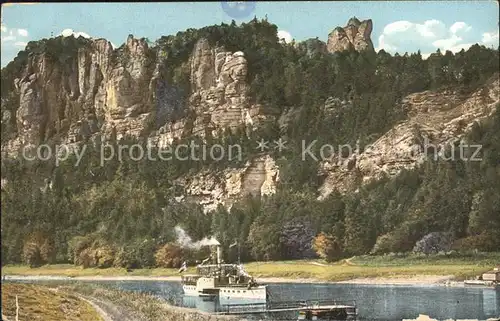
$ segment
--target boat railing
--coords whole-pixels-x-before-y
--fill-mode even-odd
[[[220,309],[218,312],[243,312],[252,311],[250,312],[260,311],[265,312],[266,310],[266,303],[248,303],[244,304],[226,304],[220,305]]]

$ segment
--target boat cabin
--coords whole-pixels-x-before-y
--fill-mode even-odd
[[[198,280],[201,276],[199,275],[182,275],[181,278],[183,284],[190,285],[196,285]]]
[[[483,274],[482,277],[483,280],[486,281],[500,282],[500,272],[498,269],[498,268],[491,271],[489,271]]]

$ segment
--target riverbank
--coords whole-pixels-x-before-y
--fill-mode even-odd
[[[266,284],[275,283],[317,283],[340,284],[353,284],[376,285],[435,285],[458,286],[463,286],[463,282],[459,281],[455,281],[453,275],[444,276],[440,275],[424,275],[420,276],[397,276],[385,278],[359,278],[341,281],[327,281],[318,279],[284,278],[268,277],[258,278],[258,282]],[[43,281],[132,281],[160,281],[181,282],[181,276],[167,276],[163,277],[151,276],[83,276],[71,277],[47,275],[6,275],[4,280]]]
[[[27,284],[2,284],[1,288],[2,292],[2,320],[16,320],[16,313],[20,320],[38,320],[51,321],[70,320],[93,321],[107,321],[90,303],[75,296],[67,293],[60,293],[43,286]]]
[[[80,321],[162,321],[166,320],[175,321],[245,321],[243,319],[226,316],[218,316],[192,309],[172,306],[158,298],[142,293],[122,291],[100,287],[95,285],[87,284],[68,285],[55,287],[40,285],[3,283],[2,288],[2,320],[9,321],[17,320],[16,313],[20,320],[30,320],[59,321],[63,320]],[[18,299],[19,312],[17,310],[16,295]]]
[[[443,255],[427,256],[364,256],[357,257],[332,263],[316,260],[268,262],[253,262],[244,265],[247,271],[263,283],[335,283],[374,284],[442,284],[453,285],[455,281],[461,281],[474,278],[493,267],[500,262],[500,253],[489,253],[455,257]],[[1,275],[24,277],[33,277],[37,279],[66,278],[77,280],[137,280],[180,281],[180,275],[177,269],[165,269],[161,268],[145,269],[139,269],[128,272],[124,269],[116,268],[103,269],[91,268],[84,269],[79,266],[68,265],[49,265],[36,268],[30,268],[26,266],[3,266]],[[190,267],[186,273],[194,273],[196,268]]]

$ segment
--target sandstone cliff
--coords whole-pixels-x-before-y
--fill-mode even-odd
[[[2,157],[16,155],[23,146],[49,142],[73,146],[94,140],[106,140],[113,134],[118,140],[125,135],[136,137],[147,137],[149,143],[162,147],[171,144],[173,140],[196,135],[204,137],[208,134],[217,135],[220,130],[242,126],[251,130],[270,115],[265,115],[262,106],[250,103],[246,78],[248,67],[244,52],[230,52],[221,47],[212,47],[205,38],[197,41],[187,62],[182,64],[181,69],[189,75],[190,91],[186,97],[182,97],[181,90],[164,79],[161,70],[164,66],[164,58],[160,52],[149,47],[145,39],[137,39],[130,35],[122,47],[113,50],[110,42],[103,39],[88,40],[69,37],[60,39],[63,46],[76,48],[65,55],[60,53],[55,57],[48,54],[48,49],[38,54],[31,53],[20,67],[8,96],[2,93],[2,127],[7,128],[8,138],[2,141]],[[274,192],[277,179],[277,169],[271,157],[253,160],[242,168],[215,173],[201,173],[193,177],[179,179],[185,182],[186,196],[199,201],[207,210],[214,209],[219,204],[230,204],[230,199],[250,193],[268,194]],[[181,117],[172,117],[172,110],[180,112]],[[15,108],[7,108],[10,103]]]
[[[337,27],[328,35],[327,48],[328,52],[335,52],[353,49],[357,51],[363,51],[365,50],[374,51],[373,44],[371,38],[371,34],[373,26],[371,19],[362,21],[361,22],[355,17],[350,19],[345,27]]]
[[[498,73],[490,80],[486,86],[470,94],[462,94],[459,90],[427,91],[408,95],[403,99],[402,104],[409,116],[406,120],[396,125],[363,151],[355,152],[348,158],[333,158],[322,163],[322,171],[326,178],[324,183],[320,188],[320,200],[335,190],[343,192],[356,189],[359,184],[382,178],[384,175],[395,176],[403,169],[411,169],[425,161],[429,157],[441,157],[445,148],[450,147],[456,142],[460,142],[462,137],[474,126],[492,114],[500,100],[500,81]],[[436,154],[428,147],[435,148]]]
[[[119,138],[125,135],[146,138],[152,144],[163,146],[169,145],[176,139],[197,135],[203,137],[227,128],[243,127],[249,132],[265,120],[277,117],[266,113],[264,107],[251,101],[247,82],[248,62],[243,51],[229,51],[222,47],[213,45],[205,38],[197,39],[187,61],[180,62],[174,73],[177,78],[185,77],[190,90],[186,93],[178,84],[165,77],[166,60],[160,49],[150,47],[145,39],[137,39],[130,35],[124,45],[115,49],[105,39],[59,38],[63,52],[51,50],[50,42],[39,44],[29,43],[26,54],[13,63],[16,70],[8,77],[2,76],[2,157],[15,155],[22,146],[50,141],[54,143],[75,145],[94,140],[105,140],[113,135]],[[442,145],[462,136],[477,122],[490,115],[499,99],[497,74],[487,86],[471,94],[462,94],[458,90],[426,91],[409,95],[401,102],[409,117],[384,134],[367,150],[352,155],[347,159],[332,159],[321,164],[321,175],[326,178],[319,190],[320,198],[324,198],[334,190],[346,191],[355,190],[360,183],[378,179],[384,175],[395,175],[405,168],[412,168],[426,159],[421,142]],[[269,195],[274,193],[279,180],[279,171],[274,159],[268,155],[260,155],[239,168],[229,168],[219,171],[203,171],[179,178],[177,182],[185,191],[177,200],[188,199],[203,204],[205,211],[213,210],[219,205],[231,206],[234,200],[247,194]],[[371,40],[372,20],[361,21],[352,17],[345,28],[336,28],[329,36],[327,45],[314,38],[303,43],[307,55],[311,56],[319,52],[335,52],[352,48],[356,50],[374,50]],[[332,115],[344,108],[352,108],[351,102],[330,97],[325,102],[325,113]],[[299,117],[298,108],[291,108],[277,119],[282,130],[287,128],[291,119]],[[9,183],[2,179],[2,188]]]
[[[178,121],[158,120],[159,113],[164,109],[172,108],[174,104],[179,104],[180,97],[158,97],[167,94],[158,89],[165,80],[161,79],[160,70],[163,66],[162,57],[149,47],[144,39],[135,39],[131,34],[123,47],[114,50],[108,41],[101,39],[87,41],[64,59],[53,59],[46,54],[31,54],[22,68],[18,78],[14,79],[13,100],[18,100],[19,105],[15,113],[2,107],[2,126],[15,122],[14,136],[2,146],[4,152],[13,154],[24,144],[38,144],[49,139],[68,144],[80,142],[86,139],[99,136],[107,137],[115,131],[118,139],[125,134],[137,137],[150,136],[151,141],[163,144],[171,143],[172,139],[193,134],[204,136],[208,129],[215,134],[220,129],[233,128],[243,124],[253,126],[264,117],[261,106],[249,104],[245,79],[247,71],[247,62],[242,52],[229,52],[220,47],[212,48],[206,39],[199,39],[189,60],[185,65],[190,74],[191,92],[187,100],[187,109],[192,112],[191,124],[184,118]],[[154,121],[156,129],[149,126]],[[63,45],[71,39],[63,39]],[[167,85],[174,91],[176,86]]]

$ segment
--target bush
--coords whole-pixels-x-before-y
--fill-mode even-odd
[[[340,259],[343,255],[343,251],[341,246],[341,242],[338,241],[335,236],[329,235],[322,232],[315,237],[312,245],[315,252],[322,258],[329,262],[334,261]]]
[[[45,234],[41,232],[34,232],[29,236],[27,240],[24,244],[23,251],[23,261],[31,267],[36,267],[45,264],[54,262],[55,253],[53,244],[49,238]]]
[[[24,247],[23,250],[23,262],[27,264],[32,268],[41,266],[44,262],[42,259],[41,252],[40,254],[40,249],[37,245],[37,244],[31,242],[27,242]]]
[[[459,251],[473,251],[473,250],[489,252],[498,251],[500,248],[500,232],[496,231],[486,231],[478,235],[474,235],[458,240],[453,243],[453,249]]]
[[[391,232],[385,234],[378,237],[376,242],[371,252],[373,254],[382,254],[392,252],[403,252],[410,251],[418,239],[417,236],[420,233],[419,228],[419,224],[415,222],[407,222],[402,225]]]
[[[119,249],[116,254],[114,262],[114,266],[117,267],[122,267],[128,269],[132,269],[137,268],[141,266],[139,262],[136,259],[136,255],[135,251],[132,247],[128,246]]]
[[[80,265],[79,262],[81,262],[80,257],[81,252],[90,246],[92,242],[91,238],[87,236],[74,236],[68,243],[68,259],[76,265]]]
[[[452,235],[449,233],[433,232],[426,235],[420,240],[416,243],[412,251],[416,253],[431,254],[436,254],[442,252],[446,252],[450,250],[452,246]]]
[[[97,239],[92,241],[90,236],[82,237],[79,236],[72,239],[69,243],[69,254],[75,265],[81,265],[85,268],[91,267],[106,268],[110,267],[113,265],[115,257],[115,249],[105,241],[101,239]]]
[[[94,260],[94,266],[95,266],[99,268],[107,268],[112,266],[114,261],[114,255],[115,251],[112,247],[108,245],[104,245],[93,250]]]
[[[156,266],[159,267],[172,268],[176,268],[180,267],[185,258],[185,254],[183,249],[179,245],[172,243],[167,243],[158,250],[155,255]]]

